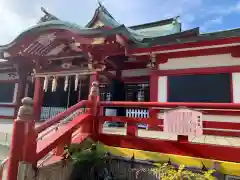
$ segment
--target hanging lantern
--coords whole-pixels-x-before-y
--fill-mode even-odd
[[[69,78],[69,76],[66,76],[65,78],[64,87],[64,91],[67,91],[68,84]]]
[[[78,86],[79,76],[80,75],[76,74],[75,81],[75,91],[77,91]]]
[[[57,87],[57,78],[55,76],[52,81],[52,92],[55,92]]]
[[[48,86],[48,76],[45,76],[43,88],[44,92],[47,92]]]

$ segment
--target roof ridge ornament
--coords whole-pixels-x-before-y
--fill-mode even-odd
[[[45,14],[40,20],[38,23],[38,24],[41,23],[54,20],[60,20],[55,16],[53,15],[48,12],[47,12],[45,8],[41,7],[41,11]]]
[[[100,0],[97,0],[99,6],[98,9],[107,15],[111,18],[114,19],[114,18],[109,12],[106,8],[102,3]]]

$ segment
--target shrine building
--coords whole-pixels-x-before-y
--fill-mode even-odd
[[[116,21],[103,5],[99,4],[93,17],[85,27],[69,22],[63,21],[42,8],[44,15],[37,24],[18,35],[13,41],[8,44],[0,46],[0,59],[6,60],[0,63],[0,119],[14,119],[23,97],[28,96],[34,98],[34,104],[36,120],[44,120],[55,115],[82,100],[88,98],[90,85],[94,81],[99,81],[101,101],[143,101],[166,102],[184,102],[235,103],[240,103],[240,29],[235,29],[223,31],[201,34],[199,28],[182,31],[179,16],[155,22],[128,27]],[[135,109],[131,108],[122,110],[121,114],[132,117],[144,117],[149,116],[148,109]],[[220,121],[225,114],[230,117],[229,121],[235,121],[234,112],[221,110],[223,111],[214,111],[205,116],[213,116]]]

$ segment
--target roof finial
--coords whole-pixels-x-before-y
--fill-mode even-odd
[[[103,7],[101,0],[97,0],[98,5],[99,7]]]
[[[46,14],[49,14],[46,10],[45,8],[41,7],[41,11]]]
[[[41,6],[41,11],[45,14],[40,20],[38,23],[40,23],[53,20],[57,20],[59,19],[55,16],[46,11],[46,9],[42,7]]]

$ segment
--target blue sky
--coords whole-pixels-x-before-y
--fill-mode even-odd
[[[240,0],[100,0],[103,4],[115,18],[117,20],[121,23],[130,26],[164,19],[180,15],[183,26],[183,29],[187,29],[196,27],[200,27],[201,32],[208,32],[229,29],[240,27]],[[42,6],[53,14],[64,20],[71,21],[83,26],[91,19],[97,6],[97,0],[0,0],[0,21],[1,25],[0,32],[0,44],[4,44],[9,42],[15,38],[19,33],[36,23],[43,14],[40,10],[41,5]]]

